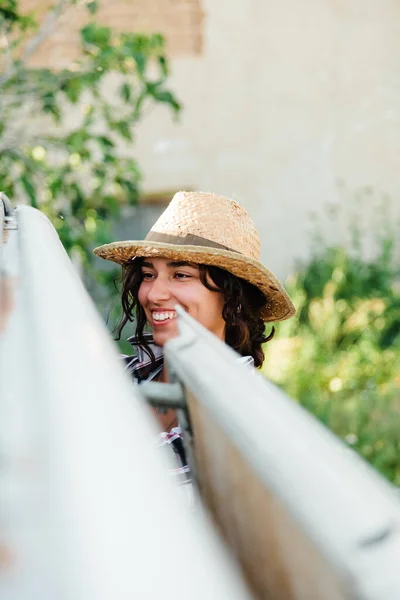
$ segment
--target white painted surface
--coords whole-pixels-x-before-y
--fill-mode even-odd
[[[0,336],[0,439],[2,462],[0,477],[0,542],[2,566],[0,570],[0,595],[3,600],[82,600],[154,600],[181,597],[244,600],[249,597],[201,511],[193,515],[189,513],[178,490],[172,486],[169,473],[156,445],[156,429],[147,411],[122,369],[108,335],[48,220],[34,208],[22,207],[17,210],[18,228],[5,248],[6,265],[15,277],[15,306],[7,326]],[[8,559],[4,567],[5,548]]]
[[[196,398],[210,420],[220,428],[268,491],[284,508],[342,583],[349,598],[360,600],[397,600],[400,596],[400,575],[398,564],[400,553],[400,504],[394,488],[312,416],[259,374],[253,375],[244,366],[237,364],[237,354],[197,323],[178,306],[180,335],[166,344],[166,356],[182,382]],[[212,442],[216,471],[224,469],[224,449],[218,453],[218,439]],[[290,556],[291,538],[286,543],[288,557],[281,556],[285,571],[290,572]],[[246,514],[240,514],[237,519],[246,519]],[[315,589],[315,598],[322,598]],[[300,592],[297,598],[305,598]],[[259,524],[268,528],[268,523]]]

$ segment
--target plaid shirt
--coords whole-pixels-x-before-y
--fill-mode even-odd
[[[130,356],[122,355],[126,370],[132,377],[135,384],[139,384],[151,381],[155,379],[161,374],[164,364],[163,349],[155,344],[151,333],[145,333],[144,337],[147,343],[153,352],[155,357],[155,367],[148,355],[137,345],[135,337],[127,339],[135,351],[135,356]],[[172,449],[176,465],[170,472],[176,482],[182,486],[189,506],[193,506],[193,490],[190,473],[190,469],[187,463],[186,454],[183,442],[181,428],[178,426],[173,428],[168,432],[161,432],[158,439],[159,447]]]
[[[145,352],[138,346],[134,336],[128,339],[137,354],[130,356],[122,355],[127,370],[133,378],[135,384],[139,384],[153,380],[161,374],[164,364],[163,349],[155,344],[151,333],[145,333],[144,337],[154,354],[155,358],[155,366],[153,366],[151,360]],[[161,432],[159,435],[159,447],[172,447],[176,461],[176,467],[171,469],[171,473],[174,477],[177,483],[181,484],[182,488],[186,495],[187,502],[190,507],[194,506],[193,490],[190,473],[190,468],[187,463],[186,454],[183,442],[181,429],[179,426],[170,430],[170,432]],[[253,370],[254,366],[254,361],[251,355],[237,359],[243,364],[249,367]]]

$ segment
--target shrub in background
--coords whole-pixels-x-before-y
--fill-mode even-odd
[[[388,232],[378,239],[378,251],[374,259],[364,260],[359,241],[359,231],[354,231],[352,247],[348,250],[341,247],[325,247],[321,241],[315,248],[313,257],[288,283],[287,288],[298,310],[297,317],[279,326],[276,338],[266,346],[267,358],[264,368],[266,374],[372,464],[379,471],[396,485],[400,485],[400,298],[398,283],[399,270],[395,267],[394,237]]]

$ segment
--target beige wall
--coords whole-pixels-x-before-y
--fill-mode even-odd
[[[165,108],[156,108],[141,126],[136,151],[145,170],[145,186],[148,191],[189,187],[223,193],[238,199],[248,208],[261,232],[263,260],[280,276],[288,275],[296,258],[307,256],[309,247],[310,211],[322,211],[325,203],[336,204],[343,201],[353,209],[356,191],[359,197],[359,211],[367,214],[378,196],[389,194],[399,217],[400,149],[400,3],[395,0],[279,0],[204,0],[204,44],[202,55],[173,58],[171,84],[184,105],[180,124],[172,124]],[[325,232],[332,240],[342,236],[339,225],[330,227],[328,221]],[[374,221],[374,214],[369,214],[367,222]]]

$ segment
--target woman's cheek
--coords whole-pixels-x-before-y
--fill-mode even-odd
[[[139,303],[143,306],[145,304],[145,300],[147,295],[145,291],[145,287],[142,282],[139,288],[138,293],[138,299]]]

